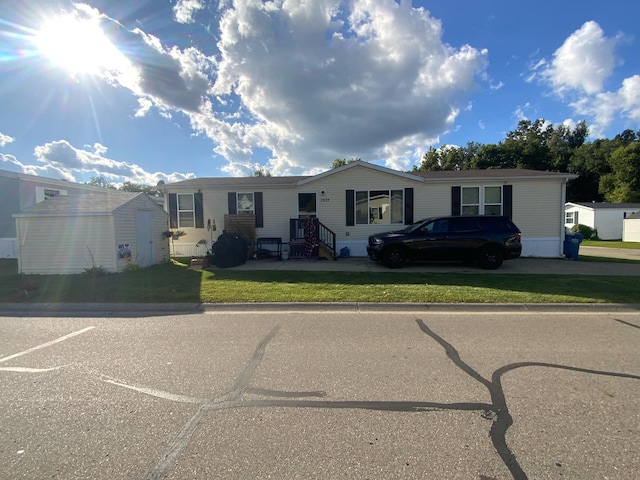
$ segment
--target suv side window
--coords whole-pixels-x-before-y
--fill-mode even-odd
[[[497,216],[491,216],[483,219],[483,230],[500,231],[515,231],[515,227],[512,222],[505,217]]]
[[[440,234],[449,232],[449,219],[437,219],[430,222],[423,227],[423,232],[430,234]]]
[[[457,218],[451,219],[450,224],[450,233],[476,232],[480,231],[480,227],[478,223],[475,219],[471,218],[466,218],[463,216]]]

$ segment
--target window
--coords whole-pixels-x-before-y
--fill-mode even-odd
[[[195,218],[194,199],[192,194],[177,194],[178,208],[178,217],[179,227],[195,227]]]
[[[570,212],[572,211],[568,212],[565,212],[565,224],[574,225],[578,224],[578,212],[576,211]]]
[[[59,190],[45,189],[44,189],[44,196],[45,200],[51,198],[61,195]]]
[[[255,214],[254,199],[254,193],[237,193],[237,214]]]
[[[488,215],[502,215],[502,186],[487,186],[485,187],[462,187],[461,192],[461,215],[477,215],[481,214]]]
[[[36,189],[36,203],[38,203],[51,198],[62,195],[68,195],[66,190],[55,189],[42,187],[37,186]]]
[[[484,187],[484,214],[489,215],[502,215],[502,188],[499,186],[492,186],[490,187]]]
[[[402,190],[383,190],[365,191],[345,190],[345,226],[377,224],[404,224],[409,225],[413,223],[413,215],[414,201],[413,188],[406,188]],[[460,187],[458,187],[458,208],[460,204]]]
[[[355,191],[356,209],[356,224],[403,224],[403,190],[374,190],[370,191]]]

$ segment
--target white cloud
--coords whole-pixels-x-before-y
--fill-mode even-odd
[[[236,175],[254,172],[256,150],[271,152],[270,171],[276,174],[306,173],[325,168],[337,157],[358,157],[369,160],[385,158],[391,166],[396,160],[387,156],[392,152],[423,151],[451,127],[470,93],[476,88],[476,78],[486,70],[488,52],[464,45],[457,48],[443,43],[441,23],[422,8],[413,8],[409,1],[379,0],[359,0],[271,1],[238,0],[221,5],[217,58],[210,57],[195,48],[180,49],[164,47],[159,39],[140,30],[127,31],[117,22],[103,18],[103,23],[113,41],[127,54],[130,65],[125,69],[110,73],[109,80],[128,89],[141,99],[135,116],[145,116],[155,105],[161,112],[179,111],[188,116],[195,131],[213,139],[215,152],[228,160],[223,170]],[[200,3],[182,1],[175,8],[190,15]],[[399,163],[407,163],[406,156],[399,154]]]
[[[237,95],[250,115],[241,127],[228,124],[223,135],[207,125],[211,119],[197,122],[208,134],[218,140],[220,152],[228,158],[247,161],[255,147],[266,148],[273,153],[272,166],[277,173],[291,173],[295,166],[303,166],[307,170],[327,165],[336,157],[359,157],[369,160],[380,159],[405,141],[409,150],[417,143],[423,148],[451,127],[467,94],[475,87],[475,77],[485,69],[487,52],[465,45],[457,49],[443,43],[441,24],[422,9],[415,9],[406,1],[399,4],[392,0],[357,0],[348,3],[335,0],[321,0],[312,2],[261,2],[237,1],[234,8],[224,12],[220,28],[221,60],[212,93],[223,96]]]
[[[98,143],[84,149],[75,148],[68,141],[60,140],[36,147],[34,153],[39,165],[20,165],[23,172],[36,175],[59,177],[71,181],[75,181],[78,174],[97,176],[102,175],[114,182],[130,181],[134,183],[149,185],[156,185],[158,181],[173,182],[196,177],[191,173],[187,174],[177,173],[167,174],[159,172],[148,172],[138,165],[114,160],[105,156],[108,148]],[[14,164],[19,165],[16,160]]]
[[[17,160],[15,156],[7,154],[0,153],[0,162],[1,168],[6,170],[13,171],[22,172],[25,165]]]
[[[204,8],[204,0],[179,0],[173,8],[175,18],[178,23],[193,23],[193,15],[198,11]]]
[[[621,88],[614,92],[603,92],[591,97],[583,97],[571,104],[577,114],[586,116],[592,119],[589,125],[591,135],[597,137],[603,136],[606,129],[618,115],[627,119],[627,121],[636,126],[640,125],[640,74],[635,76],[624,79]]]
[[[3,147],[12,142],[16,139],[12,137],[1,132],[0,133],[0,147]]]
[[[614,70],[621,62],[615,55],[615,47],[624,36],[620,34],[613,38],[607,38],[601,28],[596,22],[591,21],[583,24],[581,28],[571,34],[557,50],[551,63],[541,60],[532,69],[533,73],[529,79],[542,79],[573,109],[575,114],[588,119],[590,135],[596,137],[605,136],[607,128],[617,119],[626,119],[627,123],[637,128],[640,124],[640,75],[624,78],[618,91],[605,91],[604,86],[613,74]]]
[[[552,62],[543,71],[543,76],[555,90],[558,94],[562,95],[570,90],[577,90],[590,95],[595,94],[602,91],[604,83],[612,74],[617,62],[614,52],[617,41],[617,38],[607,38],[598,23],[591,21],[583,23],[582,27],[569,36],[562,45],[555,52]]]

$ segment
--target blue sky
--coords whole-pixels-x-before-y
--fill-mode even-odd
[[[554,124],[588,121],[592,138],[611,138],[626,129],[640,130],[640,3],[636,0],[601,1],[425,0],[216,0],[89,0],[83,3],[55,0],[0,2],[0,169],[83,182],[99,174],[115,185],[127,181],[151,185],[197,177],[246,176],[261,168],[275,175],[315,174],[327,170],[336,158],[358,158],[400,170],[410,170],[430,147],[498,142],[523,119],[543,118]]]

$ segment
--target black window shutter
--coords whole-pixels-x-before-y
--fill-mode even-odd
[[[461,186],[452,186],[451,191],[451,216],[461,216]]]
[[[255,226],[257,228],[261,228],[264,226],[263,221],[263,196],[262,192],[254,192],[254,196]]]
[[[509,218],[513,217],[512,216],[513,211],[512,192],[512,185],[503,185],[503,215]]]
[[[228,213],[231,214],[237,214],[237,209],[236,192],[228,192]]]
[[[414,205],[414,192],[413,188],[405,188],[404,193],[405,198],[404,199],[404,224],[409,225],[413,223]]]
[[[202,192],[198,192],[194,194],[194,202],[195,224],[195,228],[204,228],[203,204],[203,196]]]
[[[171,192],[168,197],[169,212],[170,220],[170,228],[178,228],[177,201],[177,194]]]
[[[355,222],[355,194],[354,190],[346,190],[346,226],[354,226]]]

